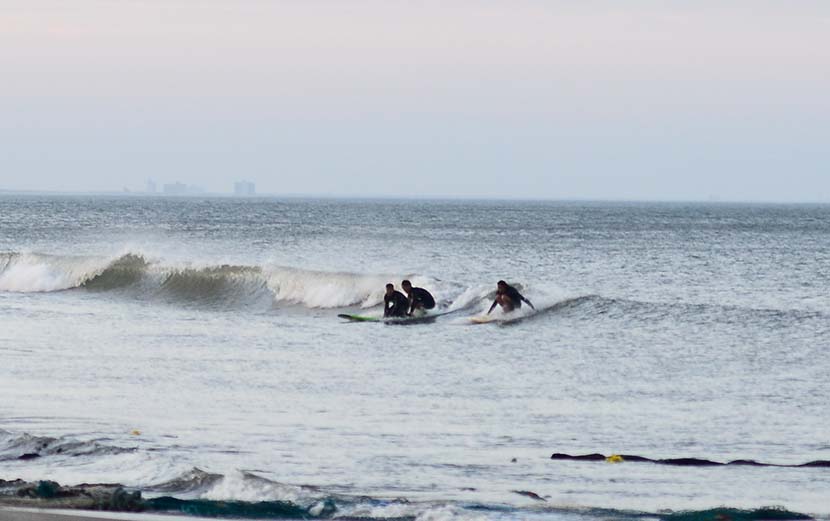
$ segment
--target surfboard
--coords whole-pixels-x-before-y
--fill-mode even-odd
[[[417,316],[395,317],[385,318],[373,316],[369,316],[350,314],[338,314],[337,317],[354,322],[379,322],[392,325],[398,324],[403,325],[415,324],[431,322],[440,317],[454,312],[444,312],[442,313],[429,314]]]
[[[357,322],[380,322],[384,320],[379,317],[366,316],[349,314],[337,314],[338,318],[344,319]]]
[[[470,322],[474,324],[483,324],[493,322],[498,320],[497,318],[492,316],[486,315],[479,315],[477,316],[473,316],[469,318]]]

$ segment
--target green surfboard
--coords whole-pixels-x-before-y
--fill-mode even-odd
[[[378,317],[364,316],[360,315],[346,314],[338,314],[337,316],[344,319],[357,322],[380,322],[384,320]]]
[[[337,317],[353,322],[379,322],[391,325],[400,324],[400,325],[409,324],[431,323],[438,317],[444,314],[439,314],[411,317],[395,317],[386,318],[349,314],[338,314]]]

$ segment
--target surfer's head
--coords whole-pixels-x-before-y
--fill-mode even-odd
[[[391,296],[394,292],[394,285],[391,283],[387,283],[385,287],[386,289],[386,295],[390,295]]]
[[[412,287],[411,282],[408,280],[403,280],[401,283],[401,287],[408,293],[411,291]]]
[[[506,282],[503,280],[499,280],[497,283],[497,291],[498,293],[502,293],[506,291],[508,286]]]

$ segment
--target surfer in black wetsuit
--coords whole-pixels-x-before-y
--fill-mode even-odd
[[[536,309],[531,302],[522,295],[513,287],[509,285],[501,279],[497,284],[497,293],[494,301],[487,313],[490,314],[497,304],[501,306],[504,312],[510,312],[515,309],[519,309],[522,305],[522,301],[526,302],[534,311]]]
[[[389,283],[386,286],[386,292],[384,298],[384,318],[393,317],[403,317],[407,314],[409,306],[409,302],[406,296],[402,293],[394,289],[393,284]]]
[[[432,295],[425,289],[418,287],[412,287],[410,280],[403,280],[401,284],[402,288],[407,294],[409,298],[409,310],[408,315],[412,316],[415,310],[420,310],[420,313],[425,313],[426,310],[433,309],[435,306],[435,301]]]

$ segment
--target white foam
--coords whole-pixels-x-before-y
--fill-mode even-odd
[[[101,273],[116,259],[104,257],[80,257],[44,255],[32,253],[22,253],[10,256],[4,268],[0,273],[0,291],[17,292],[46,292],[70,289],[78,286]]]
[[[175,461],[161,454],[137,451],[117,454],[74,457],[55,455],[24,462],[4,462],[8,475],[28,481],[43,480],[45,476],[64,485],[75,485],[81,483],[118,483],[128,486],[141,486],[151,483],[158,483],[172,480],[186,472],[190,467],[184,462]]]
[[[356,517],[378,519],[414,517],[418,521],[482,521],[489,518],[480,514],[466,510],[458,506],[447,504],[408,502],[392,502],[381,505],[358,504],[347,508],[341,513],[347,517]]]
[[[471,306],[476,303],[487,302],[487,296],[495,291],[493,287],[489,286],[477,285],[468,288],[455,298],[450,306],[449,311],[453,311]]]
[[[416,515],[418,505],[407,503],[398,502],[377,506],[368,506],[360,505],[349,512],[349,516],[376,518],[380,519],[387,518],[398,518],[411,517]]]
[[[265,269],[269,289],[273,291],[277,300],[298,304],[313,308],[334,308],[358,305],[364,309],[382,303],[385,284],[396,279],[396,277],[387,275],[362,275],[350,273],[314,271],[283,267],[269,267]]]
[[[462,509],[456,506],[450,505],[429,508],[418,514],[415,521],[484,521],[488,518],[480,514],[476,514]]]
[[[285,501],[299,504],[304,498],[301,487],[293,486],[277,483],[238,471],[232,471],[227,474],[212,487],[202,495],[202,499],[216,500],[218,501],[229,500],[255,502],[268,501]]]

